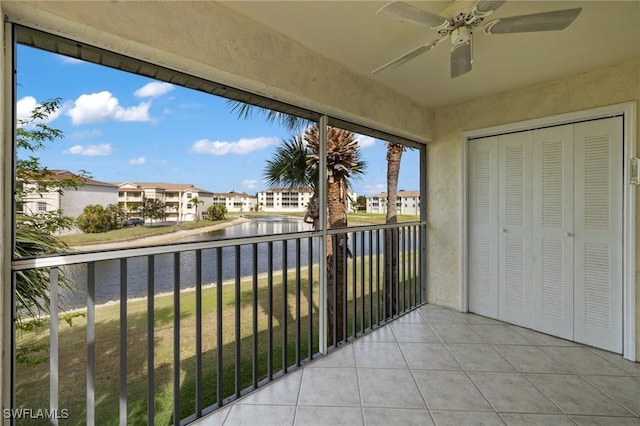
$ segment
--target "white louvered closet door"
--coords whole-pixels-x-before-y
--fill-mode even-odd
[[[499,305],[499,319],[508,322],[526,327],[533,327],[532,309],[533,305],[532,282],[533,271],[532,198],[532,132],[513,133],[499,136]]]
[[[533,225],[534,237],[534,328],[546,333],[568,339],[573,339],[573,231],[573,125],[566,125],[533,131],[533,185],[534,221]]]
[[[498,137],[488,137],[470,142],[469,151],[469,213],[468,217],[469,233],[469,310],[478,314],[498,318],[498,249],[497,232],[498,210]]]
[[[622,352],[622,245],[622,225],[623,221],[622,206],[622,117],[575,124],[575,231],[574,235],[575,289],[575,341],[620,353]]]

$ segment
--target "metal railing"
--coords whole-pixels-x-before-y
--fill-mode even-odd
[[[18,259],[13,262],[14,280],[17,272],[36,269],[47,270],[50,282],[50,316],[15,330],[14,382],[15,408],[24,409],[43,407],[70,415],[65,424],[187,423],[211,412],[322,355],[321,333],[326,320],[329,350],[375,328],[424,302],[423,255],[424,225],[412,223],[393,226],[360,227],[322,232],[310,232],[61,255],[41,258]],[[327,235],[327,259],[320,256],[323,235]],[[320,292],[324,270],[327,266],[327,292]],[[44,349],[40,364],[33,357]],[[328,294],[327,304],[320,300],[320,294]]]

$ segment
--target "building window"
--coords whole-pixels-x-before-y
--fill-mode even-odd
[[[186,197],[188,198],[192,198],[192,193],[186,193]]]
[[[37,205],[37,211],[40,212],[46,212],[47,210],[47,204],[44,202],[38,202]]]

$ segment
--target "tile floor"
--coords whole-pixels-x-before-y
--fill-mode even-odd
[[[628,362],[620,356],[472,314],[464,314],[432,305],[425,305],[388,325],[343,347],[338,350],[194,423],[199,425],[459,425],[640,425],[640,364]]]

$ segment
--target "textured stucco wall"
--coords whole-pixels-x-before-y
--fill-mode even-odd
[[[428,297],[430,302],[458,308],[460,304],[461,270],[461,224],[462,159],[460,136],[462,132],[482,128],[631,101],[640,101],[640,59],[630,62],[556,81],[442,109],[436,111],[434,143],[428,145],[428,175],[429,223],[428,244],[430,256],[429,261],[429,290]],[[640,334],[640,290],[636,288],[637,304],[637,329]],[[637,340],[638,351],[640,354],[640,335]],[[636,281],[640,284],[640,273]],[[637,262],[640,266],[640,257]]]
[[[266,96],[419,141],[429,141],[433,134],[433,113],[405,96],[378,84],[369,77],[358,74],[215,2],[77,1],[14,1],[0,0],[2,11],[10,20],[154,63],[163,65],[224,84],[245,89]]]

